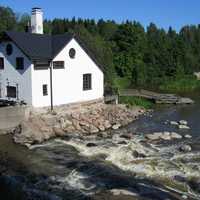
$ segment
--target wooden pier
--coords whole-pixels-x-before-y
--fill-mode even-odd
[[[131,96],[140,97],[152,100],[153,101],[158,104],[191,104],[195,102],[189,98],[186,98],[178,96],[174,94],[163,94],[154,92],[141,89],[142,90],[132,89],[124,89],[119,91],[119,96]]]

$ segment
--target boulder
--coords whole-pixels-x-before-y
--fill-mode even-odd
[[[82,130],[81,125],[80,127],[79,121],[78,121],[75,119],[73,119],[72,122],[75,129],[75,130],[80,131]]]
[[[89,127],[90,126],[88,122],[84,121],[80,121],[79,124],[82,126]]]
[[[192,136],[188,134],[184,136],[185,138],[190,139],[192,138]]]
[[[176,103],[181,104],[193,104],[194,102],[192,99],[188,98],[180,98],[178,102]]]
[[[125,145],[128,143],[125,141],[120,141],[116,144]]]
[[[111,128],[112,125],[111,125],[110,121],[106,120],[104,123],[104,127],[107,129]]]
[[[52,127],[57,124],[57,117],[52,115],[47,115],[44,117],[42,117],[42,119],[45,123],[47,125]],[[35,122],[35,119],[34,120]]]
[[[136,150],[134,150],[132,155],[133,155],[134,158],[145,158],[147,156],[145,154],[141,153]]]
[[[74,119],[79,120],[80,118],[80,114],[78,113],[72,113],[71,117]]]
[[[125,139],[130,140],[132,137],[132,135],[127,133],[128,134],[123,133],[125,134],[121,134],[120,137]]]
[[[56,126],[52,128],[54,129],[53,130],[56,136],[62,136],[66,135],[65,131],[62,130],[64,129],[60,128],[62,127]]]
[[[185,120],[180,120],[179,123],[181,125],[188,125],[188,122]]]
[[[166,131],[165,132],[164,131],[162,135],[169,136],[171,135],[171,133]]]
[[[180,124],[178,127],[180,129],[190,129],[190,127],[189,126]]]
[[[89,147],[96,147],[98,145],[94,143],[89,142],[91,143],[87,143],[86,146]]]
[[[39,131],[41,130],[39,129],[30,123],[31,122],[25,121],[27,122],[23,122],[20,124],[21,128],[21,132],[19,133],[14,134],[13,138],[15,142],[23,145],[26,144],[40,143],[49,138],[55,136],[55,135],[50,128],[49,130],[48,128],[48,132],[44,131],[46,132]]]
[[[185,152],[186,153],[191,151],[192,149],[193,148],[189,145],[185,145],[181,146],[179,150],[182,152]]]
[[[166,140],[171,140],[172,139],[170,133],[171,132],[164,132],[160,137],[161,139]]]
[[[179,123],[175,121],[170,121],[170,124],[173,125],[177,125],[178,127]]]
[[[113,130],[116,130],[120,128],[121,126],[121,124],[114,124],[112,127]]]
[[[147,134],[145,137],[150,140],[156,140],[160,139],[160,138],[162,134],[161,132],[161,134],[159,133],[160,134],[155,133],[153,134]]]
[[[64,132],[71,133],[76,131],[75,127],[72,125],[71,126],[65,127],[63,130]]]
[[[68,126],[72,125],[72,122],[71,121],[66,119],[62,117],[59,119],[59,122],[61,126],[63,129]]]
[[[105,131],[105,128],[101,123],[98,127],[100,131]]]
[[[182,136],[175,132],[171,132],[171,138],[174,139],[182,139]]]
[[[99,131],[99,129],[93,125],[90,125],[89,129],[90,133],[98,133]]]

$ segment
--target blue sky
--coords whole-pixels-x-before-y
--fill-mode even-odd
[[[77,17],[86,18],[93,18],[98,19],[102,18],[107,19],[113,19],[119,22],[123,21],[127,19],[132,20],[136,20],[146,26],[151,22],[153,22],[159,26],[167,29],[170,25],[178,31],[183,25],[190,24],[200,24],[200,0],[1,0],[0,5],[8,6],[18,12],[27,12],[29,13],[32,7],[42,7],[44,11],[45,18],[50,19],[57,17],[58,18],[72,18],[73,16]]]

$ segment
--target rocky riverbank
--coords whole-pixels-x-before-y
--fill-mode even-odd
[[[69,133],[76,133],[85,135],[98,134],[108,134],[104,132],[110,129],[117,129],[128,124],[138,118],[139,115],[144,114],[145,110],[138,107],[134,107],[130,109],[123,105],[108,105],[101,103],[90,105],[80,107],[72,108],[62,107],[58,107],[52,112],[46,110],[40,111],[42,110],[31,112],[30,116],[28,120],[24,121],[16,128],[12,131],[14,142],[28,146],[32,144],[39,143],[54,137],[59,137],[68,136]]]

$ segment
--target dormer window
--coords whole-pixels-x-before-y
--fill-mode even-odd
[[[7,44],[6,48],[6,52],[9,57],[12,53],[13,51],[13,48],[11,44]]]
[[[3,70],[4,68],[4,58],[2,57],[0,57],[0,70]]]
[[[19,70],[23,70],[24,68],[24,58],[22,57],[17,57],[16,60],[16,69]]]

